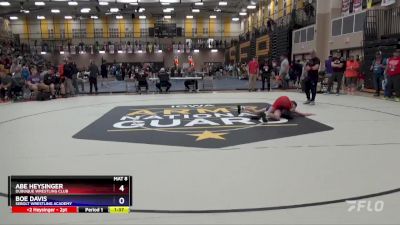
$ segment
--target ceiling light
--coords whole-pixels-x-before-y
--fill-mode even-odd
[[[221,12],[221,9],[219,8],[215,8],[214,11],[217,12]]]
[[[72,19],[72,16],[64,16],[65,19]]]
[[[19,18],[15,16],[10,16],[9,19],[12,20],[17,20]]]
[[[122,15],[118,15],[117,14],[116,19],[123,19],[123,16]]]
[[[227,4],[227,2],[225,1],[220,1],[219,4],[221,6],[226,6]]]
[[[51,13],[60,13],[60,10],[58,9],[51,9]]]
[[[208,18],[212,19],[216,19],[218,17],[215,15],[210,15],[210,17]]]
[[[122,54],[124,52],[121,50],[116,51],[120,54]]]
[[[38,6],[44,6],[46,4],[43,2],[35,2],[35,5]]]
[[[195,13],[199,13],[200,11],[200,9],[192,9],[192,12]]]
[[[69,0],[68,5],[73,6],[79,5],[78,4],[78,2],[74,1],[70,1]]]
[[[171,15],[166,15],[165,14],[164,19],[171,19]]]
[[[114,13],[119,11],[119,9],[117,8],[110,8],[110,12]]]
[[[166,2],[162,2],[161,5],[170,5],[170,3]]]
[[[42,51],[41,54],[44,55],[47,53],[44,51]]]
[[[141,15],[140,14],[139,19],[146,19],[146,16],[145,15]]]
[[[99,2],[99,5],[106,6],[110,3],[107,2]]]
[[[98,19],[98,16],[92,15],[94,16],[89,17],[92,19]]]
[[[139,8],[138,12],[140,13],[145,11],[145,8]]]
[[[199,53],[199,49],[194,49],[194,53]]]
[[[38,21],[39,20],[42,20],[46,18],[43,16],[37,16]]]
[[[203,6],[203,2],[196,2],[195,5],[198,6]]]
[[[22,10],[20,11],[26,14],[27,14],[31,11],[27,10]]]
[[[61,56],[62,55],[66,53],[64,51],[60,51]]]
[[[211,52],[214,53],[219,51],[216,49],[212,49]]]
[[[163,9],[164,14],[165,13],[169,13],[175,10],[173,9],[175,8],[165,8],[167,9]]]
[[[189,19],[193,19],[193,15],[187,15],[186,18]]]
[[[240,12],[239,15],[242,16],[246,16],[247,14],[247,12]]]
[[[5,1],[1,1],[0,4],[0,6],[10,6],[10,3]]]
[[[104,50],[100,50],[99,53],[101,54],[105,54],[105,51]]]
[[[117,2],[124,3],[137,3],[137,0],[117,0]]]
[[[239,21],[239,18],[235,17],[231,19],[233,20],[231,21]]]
[[[138,3],[137,2],[134,2],[130,3],[130,5],[138,5]]]
[[[91,9],[89,8],[82,8],[81,11],[81,13],[89,13]]]
[[[256,5],[249,5],[248,4],[247,9],[256,9]]]
[[[161,53],[162,53],[162,50],[161,49],[156,52]]]
[[[138,50],[138,53],[143,53],[143,51],[142,50]]]

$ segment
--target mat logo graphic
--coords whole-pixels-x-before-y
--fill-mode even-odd
[[[379,212],[383,211],[384,207],[384,202],[380,200],[376,201],[364,200],[347,200],[346,203],[349,204],[348,212],[359,212],[363,211],[372,212]]]
[[[237,104],[187,104],[185,105],[172,105],[138,106],[131,107],[127,106],[116,107],[96,121],[75,135],[74,138],[84,139],[152,144],[206,148],[219,148],[260,141],[331,130],[333,128],[307,118],[300,117],[289,121],[285,119],[278,121],[271,121],[267,123],[251,119],[251,114],[244,113],[237,115]],[[260,103],[249,103],[244,106],[260,109],[266,106],[266,104]]]

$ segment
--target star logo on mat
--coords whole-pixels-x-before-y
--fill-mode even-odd
[[[79,139],[109,141],[146,144],[168,146],[178,146],[196,148],[220,148],[293,136],[331,130],[332,128],[309,118],[301,117],[296,117],[292,120],[281,119],[280,121],[270,121],[264,124],[262,121],[252,120],[250,114],[243,113],[238,116],[237,109],[237,103],[231,103],[229,104],[202,104],[168,105],[126,106],[115,107],[111,111],[107,112],[100,118],[77,133],[73,137]],[[247,103],[242,105],[256,110],[265,108],[267,103]]]
[[[208,139],[212,139],[225,140],[225,138],[221,136],[228,134],[229,133],[217,133],[211,132],[207,130],[200,134],[190,134],[188,135],[197,137],[196,141],[200,141]]]

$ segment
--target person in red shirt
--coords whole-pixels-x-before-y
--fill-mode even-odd
[[[388,76],[388,81],[387,85],[389,97],[391,97],[393,93],[393,89],[395,93],[395,98],[393,99],[397,102],[400,102],[400,49],[398,49],[393,53],[393,57],[389,58],[387,63],[386,72]]]
[[[350,56],[349,60],[346,63],[346,68],[345,75],[347,82],[347,94],[353,95],[355,91],[357,82],[357,80],[359,73],[360,64],[354,58],[354,56]]]
[[[294,113],[300,116],[311,116],[315,114],[309,113],[304,113],[297,110],[297,103],[286,96],[280,96],[280,97],[276,99],[274,103],[272,105],[268,105],[267,107],[260,110],[257,110],[253,108],[245,107],[240,105],[236,106],[238,107],[238,115],[240,115],[242,111],[251,113],[257,115],[251,118],[257,120],[261,119],[262,117],[263,122],[268,122],[268,118],[272,119],[273,120],[278,121],[282,118],[291,119],[293,118],[293,113]]]
[[[255,56],[248,64],[249,80],[249,92],[258,90],[256,88],[256,86],[257,79],[259,72],[259,65]]]

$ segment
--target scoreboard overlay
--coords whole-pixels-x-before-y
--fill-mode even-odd
[[[8,197],[8,204],[11,208],[12,213],[129,213],[129,207],[132,206],[132,176],[122,175],[116,176],[8,176],[8,186],[9,190]]]

